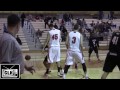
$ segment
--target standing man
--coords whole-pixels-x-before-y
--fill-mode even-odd
[[[20,26],[20,19],[17,15],[13,14],[9,16],[8,16],[7,20],[7,24],[8,28],[7,26],[7,31],[6,33],[5,31],[0,39],[0,64],[19,64],[20,66],[20,74],[23,74],[24,72],[24,68],[32,73],[33,73],[33,70],[35,70],[31,67],[29,67],[25,65],[24,60],[22,55],[22,51],[20,46],[17,41],[15,37],[19,30]]]
[[[60,30],[56,29],[55,29],[53,24],[50,24],[49,26],[50,30],[47,35],[47,37],[46,41],[44,45],[43,52],[44,52],[46,46],[48,45],[49,50],[48,51],[47,62],[45,67],[48,67],[46,69],[45,76],[49,74],[49,70],[52,63],[56,62],[57,64],[58,72],[58,76],[62,77],[60,76],[62,76],[61,73],[62,67],[61,69],[60,62],[60,48],[61,34]]]
[[[84,60],[83,49],[83,38],[81,34],[77,31],[79,26],[76,24],[74,27],[74,31],[71,31],[68,35],[66,40],[67,54],[66,60],[65,64],[64,71],[63,79],[66,79],[66,75],[68,71],[68,70],[70,67],[70,66],[74,64],[74,59],[79,61],[80,63],[81,61],[82,66],[85,76],[86,79],[88,79],[87,70],[86,65]]]
[[[21,19],[22,29],[24,26],[24,21],[26,17],[24,13],[21,15]]]
[[[96,54],[98,61],[99,63],[100,61],[98,51],[99,46],[99,42],[98,37],[97,38],[93,32],[90,34],[89,43],[89,63],[91,61],[90,58],[91,55],[93,51],[93,49]]]
[[[109,46],[109,51],[106,58],[103,69],[104,72],[101,78],[102,79],[106,79],[109,73],[112,72],[115,67],[115,66],[119,66],[118,67],[120,71],[120,29],[119,27],[119,31],[113,33]]]
[[[22,42],[18,35],[17,35],[16,39],[20,46],[21,44],[22,46]]]

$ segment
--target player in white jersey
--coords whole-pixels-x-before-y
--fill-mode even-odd
[[[62,67],[61,69],[60,62],[60,48],[61,34],[60,30],[54,28],[53,24],[50,24],[49,27],[50,27],[50,31],[48,32],[46,41],[44,45],[43,51],[43,53],[46,46],[47,44],[48,46],[48,50],[49,48],[48,53],[46,65],[45,68],[46,66],[46,71],[45,75],[47,75],[49,73],[50,65],[55,62],[56,62],[58,69],[58,76],[62,76],[61,73]]]
[[[80,62],[81,62],[85,76],[86,79],[88,79],[87,70],[84,59],[83,50],[83,42],[82,35],[77,31],[79,26],[76,24],[74,27],[74,31],[71,31],[68,35],[66,40],[67,54],[65,65],[64,70],[63,80],[64,79],[66,78],[66,73],[67,75],[68,70],[70,67],[70,66],[74,64],[74,59],[79,61]]]

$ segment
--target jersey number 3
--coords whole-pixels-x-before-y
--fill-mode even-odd
[[[72,39],[72,43],[75,44],[76,40],[76,37],[73,37]]]
[[[117,44],[119,37],[114,36],[112,40],[113,44],[116,45],[117,45]]]
[[[54,34],[52,37],[53,40],[57,40],[58,38],[58,34]]]

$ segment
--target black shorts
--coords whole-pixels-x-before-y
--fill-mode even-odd
[[[47,59],[47,54],[44,60],[44,62],[45,62],[49,61]]]
[[[98,48],[96,47],[89,47],[89,53],[91,54],[93,51],[93,49],[95,53],[98,53]]]
[[[104,64],[103,71],[108,72],[112,72],[116,65],[117,67],[118,65],[119,71],[120,69],[120,56],[119,55],[117,56],[110,55],[110,53],[108,53]]]

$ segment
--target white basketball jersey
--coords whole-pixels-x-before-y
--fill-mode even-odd
[[[73,51],[77,51],[80,52],[80,33],[78,32],[71,31],[69,34],[69,50]]]
[[[53,28],[54,29],[49,31],[50,37],[49,46],[60,46],[60,38],[61,40],[60,30]]]

